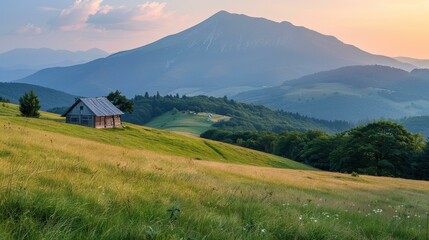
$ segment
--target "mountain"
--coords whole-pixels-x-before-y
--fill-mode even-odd
[[[30,75],[36,72],[37,72],[37,70],[27,69],[14,69],[0,68],[0,82],[10,82],[14,80],[22,78]]]
[[[151,44],[135,49],[114,54],[106,58],[93,61],[85,64],[68,67],[46,69],[20,80],[20,82],[30,83],[67,91],[74,94],[92,96],[103,95],[112,90],[119,89],[127,95],[132,96],[146,92],[175,93],[193,95],[203,94],[216,96],[233,95],[239,92],[280,84],[284,81],[308,74],[349,65],[366,64],[382,64],[410,70],[413,66],[387,57],[370,54],[351,45],[345,44],[334,37],[324,35],[306,28],[295,26],[288,22],[275,22],[265,19],[245,16],[221,11],[203,22],[180,33],[166,37]]]
[[[75,101],[76,96],[71,95],[63,92],[47,88],[34,85],[19,83],[0,83],[0,97],[8,100],[13,103],[19,103],[19,98],[26,92],[33,90],[39,98],[42,110],[45,110],[58,107],[64,107],[71,106]]]
[[[356,121],[364,119],[393,118],[399,118],[410,116],[429,115],[429,96],[426,91],[429,87],[429,70],[417,69],[410,72],[390,67],[373,65],[374,66],[353,66],[317,73],[293,80],[286,81],[280,86],[242,93],[235,96],[234,99],[250,103],[262,104],[272,108],[285,110],[323,119],[333,120],[334,119],[352,121]]]
[[[418,59],[406,57],[396,57],[395,59],[399,61],[413,65],[420,68],[429,68],[429,60],[427,59]]]
[[[5,82],[19,79],[30,75],[42,69],[51,67],[68,66],[85,63],[98,58],[106,57],[109,54],[99,49],[92,49],[85,51],[78,51],[74,52],[65,50],[54,50],[46,48],[37,49],[23,48],[8,51],[0,54],[0,81]]]

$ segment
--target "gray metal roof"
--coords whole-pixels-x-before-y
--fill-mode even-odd
[[[81,98],[71,107],[70,108],[63,116],[67,115],[79,102],[82,102],[93,112],[95,116],[106,116],[119,115],[123,115],[124,113],[111,103],[107,98],[103,97],[98,97],[96,98]]]

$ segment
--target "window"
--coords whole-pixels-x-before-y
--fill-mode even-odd
[[[82,105],[81,107],[80,105],[80,109],[82,112],[84,107]]]
[[[92,117],[88,116],[82,116],[81,121],[81,125],[86,126],[91,126],[92,124]]]
[[[77,124],[79,121],[79,117],[70,117],[70,123]]]

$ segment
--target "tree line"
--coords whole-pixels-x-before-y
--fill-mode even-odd
[[[5,103],[9,103],[11,102],[7,99],[3,98],[0,96],[0,102]]]
[[[421,135],[408,132],[402,125],[387,121],[379,121],[336,134],[328,134],[322,131],[314,130],[305,132],[291,131],[286,131],[278,134],[269,132],[245,131],[236,131],[217,129],[206,131],[200,137],[233,144],[285,157],[323,170],[347,173],[354,172],[367,175],[384,176],[429,180],[429,146]]]

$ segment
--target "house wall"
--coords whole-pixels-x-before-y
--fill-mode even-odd
[[[79,115],[92,116],[93,114],[91,110],[81,102],[80,102],[67,114],[72,115]]]
[[[90,115],[74,115],[68,114],[66,117],[66,123],[81,125],[90,127],[94,127],[94,116]]]
[[[122,127],[121,122],[120,116],[116,115],[117,116],[107,116],[95,117],[95,127],[98,128],[109,128],[118,127]]]

